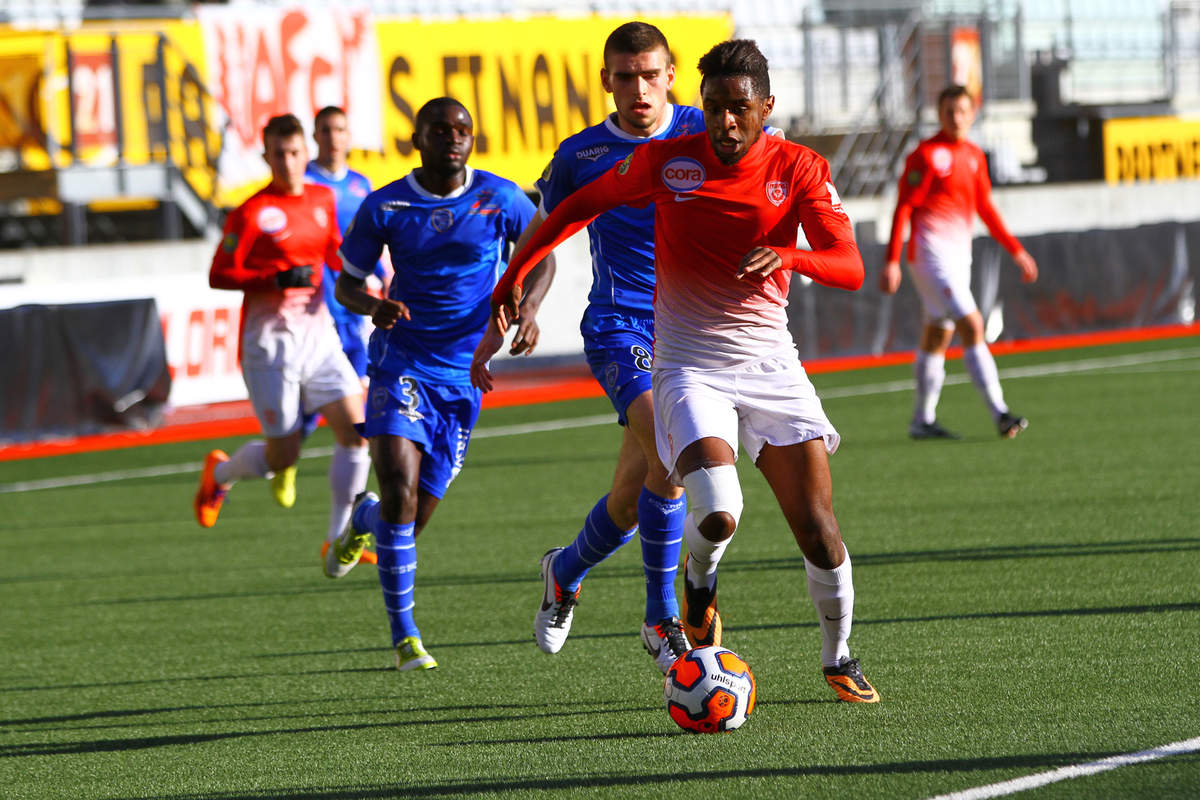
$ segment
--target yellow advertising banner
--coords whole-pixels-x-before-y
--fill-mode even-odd
[[[1106,181],[1113,184],[1130,182],[1169,181],[1200,178],[1200,119],[1183,119],[1172,117],[1132,118],[1106,120],[1103,124],[1104,169]]]
[[[448,94],[463,102],[474,118],[476,142],[471,164],[530,187],[541,173],[562,139],[601,120],[614,109],[600,82],[603,44],[614,28],[629,20],[625,17],[596,17],[561,19],[547,17],[522,20],[496,20],[472,22],[376,22],[377,37],[384,78],[384,149],[382,153],[355,153],[350,165],[365,173],[376,187],[399,178],[420,163],[411,143],[415,113],[427,100]],[[671,100],[683,104],[696,104],[700,93],[696,62],[709,48],[732,35],[732,20],[725,16],[646,18],[661,29],[670,43],[678,72]]]
[[[599,81],[604,40],[626,17],[538,18],[443,22],[373,20],[361,14],[297,8],[258,9],[252,20],[211,11],[198,20],[119,22],[67,31],[0,32],[0,152],[22,170],[42,171],[78,164],[97,166],[167,163],[177,166],[197,195],[222,207],[236,206],[269,180],[257,136],[269,116],[291,110],[309,127],[318,108],[333,103],[352,110],[352,140],[358,142],[349,163],[379,186],[402,177],[420,163],[411,141],[416,110],[429,99],[449,94],[462,102],[474,117],[476,141],[471,164],[531,188],[563,138],[603,119],[613,108]],[[698,103],[699,77],[695,64],[710,47],[732,35],[732,20],[726,15],[648,18],[663,31],[671,45],[678,72],[670,100],[683,104]],[[319,33],[336,21],[342,47],[331,51]]]

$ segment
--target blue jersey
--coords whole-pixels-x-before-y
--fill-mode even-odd
[[[409,307],[412,320],[399,319],[391,330],[376,329],[371,336],[369,352],[372,368],[394,376],[406,375],[437,383],[467,385],[473,352],[486,327],[490,311],[490,295],[507,266],[510,244],[516,241],[535,213],[534,205],[517,185],[492,173],[468,168],[465,186],[448,196],[433,195],[420,186],[413,173],[370,194],[360,207],[341,245],[342,268],[354,277],[364,279],[387,246],[395,273],[387,295]]]
[[[623,206],[605,212],[588,225],[594,281],[589,294],[589,311],[620,311],[651,316],[655,283],[654,264],[654,207],[650,205],[642,208]],[[615,122],[612,115],[604,121],[567,138],[562,142],[546,170],[536,184],[542,195],[542,206],[547,214],[575,190],[590,182],[627,156],[638,145],[652,139],[662,139],[694,134],[705,130],[702,111],[693,107],[667,105],[664,109],[665,119],[653,137],[641,138],[625,133]]]
[[[370,181],[363,175],[353,170],[347,169],[339,176],[323,168],[315,161],[310,161],[307,166],[305,176],[308,181],[331,188],[335,195],[338,230],[344,235],[361,203],[371,191]],[[328,308],[336,323],[350,322],[353,327],[361,327],[361,317],[346,309],[337,301],[335,295],[336,273],[326,265],[323,281],[324,297]],[[376,276],[382,277],[383,273],[382,265],[378,265],[375,271]]]

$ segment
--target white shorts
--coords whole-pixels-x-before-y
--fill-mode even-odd
[[[913,261],[910,265],[910,273],[924,308],[926,324],[938,324],[946,328],[953,328],[955,322],[979,310],[970,288],[971,262],[969,251],[965,257],[948,258],[938,257],[924,248],[918,247]]]
[[[361,381],[342,349],[336,333],[331,325],[328,337],[321,336],[319,342],[312,342],[305,357],[278,358],[278,350],[271,359],[258,358],[252,347],[243,353],[242,372],[251,402],[264,434],[268,439],[285,437],[300,429],[303,415],[311,414],[328,404],[363,392]]]
[[[827,452],[832,454],[840,444],[840,436],[827,418],[814,388],[795,354],[773,357],[722,371],[684,368],[654,368],[652,377],[657,450],[672,482],[681,485],[675,466],[679,454],[689,445],[703,438],[715,437],[724,440],[737,455],[739,441],[754,462],[765,445],[785,446],[823,437]]]

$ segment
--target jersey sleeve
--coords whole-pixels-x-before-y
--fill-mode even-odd
[[[903,247],[905,230],[911,218],[913,210],[921,205],[927,196],[933,181],[933,171],[928,167],[922,151],[920,147],[906,158],[904,171],[900,179],[897,204],[893,217],[889,241],[886,252],[886,261],[899,261]]]
[[[377,204],[371,201],[373,196],[369,196],[360,206],[341,241],[337,254],[340,258],[343,270],[348,274],[360,280],[364,280],[376,270],[385,242],[380,222],[378,218],[379,212]]]
[[[806,172],[802,185],[805,191],[796,198],[798,217],[812,251],[806,251],[793,248],[774,248],[783,258],[785,268],[801,273],[824,285],[856,291],[861,286],[864,278],[864,269],[860,253],[855,242],[851,222],[843,207],[833,184],[828,164],[823,158],[815,157],[813,164]]]
[[[528,273],[560,243],[583,228],[600,214],[621,205],[644,206],[653,199],[653,186],[651,180],[652,142],[635,149],[624,159],[599,177],[583,186],[563,200],[549,215],[522,249],[517,253],[497,285],[493,295],[493,304],[500,305],[508,299],[514,286],[520,286]]]
[[[1010,255],[1015,255],[1023,249],[1020,243],[1009,231],[992,202],[991,195],[991,187],[984,154],[980,150],[979,159],[980,167],[976,173],[976,208],[979,216],[991,234]]]
[[[510,242],[515,243],[536,214],[537,209],[525,193],[518,187],[514,186],[505,217],[504,226],[505,238]]]
[[[555,153],[542,175],[534,184],[541,194],[541,205],[547,214],[551,213],[557,206],[564,199],[576,190],[574,176],[569,168],[567,160],[562,156],[562,150],[558,149]]]
[[[276,288],[274,271],[269,273],[251,268],[247,265],[247,257],[260,232],[255,223],[251,220],[244,203],[228,215],[226,221],[222,239],[214,255],[210,269],[209,281],[211,288],[235,290],[259,290]]]

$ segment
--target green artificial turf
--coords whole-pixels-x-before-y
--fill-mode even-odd
[[[389,634],[374,569],[361,565],[339,582],[323,577],[317,555],[328,513],[327,457],[301,460],[298,505],[287,511],[274,507],[265,484],[239,483],[213,529],[201,530],[191,517],[195,470],[14,492],[20,482],[195,464],[210,446],[237,447],[227,440],[0,463],[0,637],[0,798],[214,798],[633,797],[924,798],[1200,737],[1200,467],[1197,457],[1200,338],[1165,341],[1000,358],[1009,403],[1032,423],[1016,441],[1001,441],[957,360],[938,414],[962,441],[911,442],[905,434],[911,402],[906,367],[813,376],[844,443],[833,459],[835,507],[854,566],[857,601],[851,647],[884,700],[878,706],[839,705],[819,674],[819,632],[805,586],[801,557],[761,476],[741,461],[746,512],[719,572],[726,645],[746,657],[758,677],[758,707],[743,729],[723,736],[684,735],[664,712],[661,677],[639,644],[643,584],[637,545],[625,548],[587,577],[570,639],[556,657],[538,651],[530,629],[541,591],[537,560],[548,547],[567,543],[609,484],[620,435],[614,423],[504,436],[503,425],[577,419],[607,412],[606,401],[592,400],[485,411],[464,469],[419,541],[416,616],[438,669],[416,674],[390,670]],[[1200,754],[1193,752],[1053,784],[1018,795],[1031,798],[1200,797]],[[329,433],[320,431],[310,446],[329,447]]]

